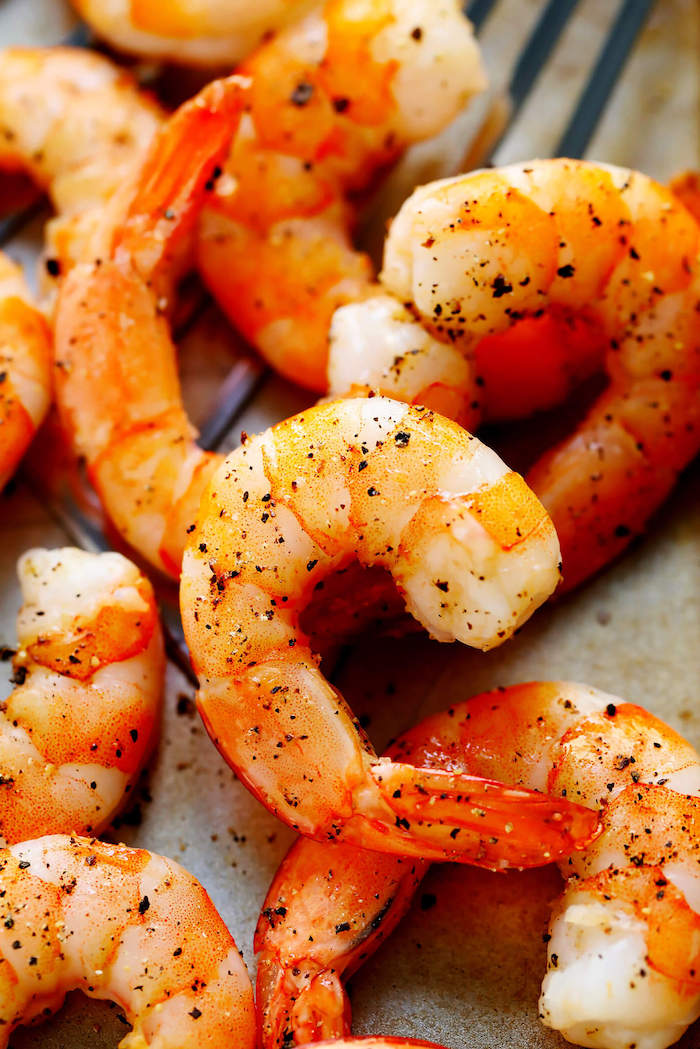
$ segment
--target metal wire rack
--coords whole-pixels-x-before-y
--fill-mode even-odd
[[[550,155],[583,156],[640,33],[656,0],[621,0],[611,23],[600,35],[597,57],[577,98],[568,100],[572,110],[560,138],[551,144]],[[487,165],[507,139],[521,111],[543,73],[562,34],[575,18],[580,0],[545,0],[511,70],[504,94],[499,100],[498,114],[495,120],[493,107],[486,115],[474,140],[477,144],[468,155],[472,164]],[[231,435],[244,410],[263,392],[272,372],[251,353],[236,360],[226,378],[219,386],[206,420],[200,428],[200,445],[206,449],[215,451],[235,443]],[[48,501],[48,508],[75,543],[86,549],[102,550],[111,548],[98,519],[92,518],[76,504],[67,491]],[[191,672],[176,603],[172,596],[165,594],[161,606],[171,657],[191,679]],[[42,211],[43,205],[38,202],[0,222],[0,245],[7,245]],[[472,0],[464,6],[477,34],[482,33],[499,8],[499,0]],[[90,31],[82,24],[60,43],[76,46],[89,46],[93,41]]]

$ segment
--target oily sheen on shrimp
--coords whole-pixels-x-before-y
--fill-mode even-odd
[[[548,939],[548,965],[540,1000],[540,1019],[575,1044],[600,1049],[667,1049],[700,1014],[700,762],[696,751],[677,732],[641,707],[584,685],[568,682],[532,682],[484,693],[430,717],[400,736],[387,751],[391,758],[444,769],[460,769],[560,794],[602,811],[602,834],[558,861],[566,885],[553,910]],[[255,944],[259,952],[257,1006],[264,1049],[306,1044],[317,1038],[341,1037],[350,1032],[350,1005],[343,983],[371,955],[404,914],[428,865],[343,844],[331,860],[324,845],[300,838],[286,856],[270,888],[259,919]]]
[[[157,735],[165,669],[163,643],[152,586],[131,562],[118,553],[95,554],[70,547],[52,550],[33,549],[24,554],[17,566],[25,602],[18,617],[19,648],[14,660],[16,686],[3,703],[0,718],[0,837],[9,844],[55,832],[91,833],[101,831],[121,808],[151,751]]]
[[[526,476],[552,516],[562,545],[564,587],[574,587],[622,551],[667,496],[679,474],[700,448],[700,226],[673,193],[638,171],[562,158],[469,173],[420,187],[404,204],[388,232],[381,283],[387,294],[339,310],[334,317],[329,372],[331,393],[340,394],[359,385],[409,401],[430,405],[473,428],[482,418],[523,417],[564,400],[580,382],[603,370],[609,382],[567,439],[544,453]],[[539,339],[536,320],[543,310],[590,325],[590,337]],[[515,324],[530,325],[530,337],[509,344],[500,367],[489,362]]]
[[[235,943],[201,884],[176,862],[151,852],[87,838],[51,834],[0,851],[0,1047],[5,1048],[15,1027],[47,1016],[61,1006],[68,991],[79,989],[91,997],[117,1001],[134,1029],[120,1041],[120,1049],[255,1049],[255,1028],[252,985]]]
[[[217,469],[203,498],[183,563],[181,601],[184,629],[200,685],[198,704],[211,737],[241,778],[272,811],[305,834],[323,839],[352,840],[380,850],[452,858],[491,865],[537,862],[544,848],[522,850],[503,830],[497,811],[499,787],[377,759],[336,689],[324,677],[299,620],[316,586],[331,572],[354,562],[388,568],[409,610],[434,637],[488,649],[505,641],[551,592],[558,580],[558,545],[550,520],[525,484],[495,454],[455,424],[435,414],[381,398],[359,398],[320,405],[249,440]],[[548,809],[544,798],[521,798],[523,814],[529,803]]]

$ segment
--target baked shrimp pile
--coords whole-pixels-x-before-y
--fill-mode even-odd
[[[381,756],[334,682],[332,659],[349,635],[369,626],[488,652],[497,680],[501,647],[525,627],[520,645],[537,643],[528,622],[556,592],[584,583],[639,535],[700,447],[700,192],[693,172],[664,187],[637,171],[565,158],[460,174],[416,189],[390,224],[380,275],[355,241],[365,203],[408,148],[442,131],[486,83],[478,48],[458,0],[131,1],[73,4],[117,58],[82,48],[10,48],[0,51],[0,181],[29,177],[51,202],[36,306],[15,263],[0,256],[0,489],[11,479],[54,399],[65,440],[95,491],[122,552],[29,549],[18,561],[21,596],[11,690],[0,708],[0,1048],[19,1026],[49,1017],[72,989],[116,1002],[129,1026],[120,1049],[446,1048],[393,1031],[354,1037],[347,981],[405,917],[429,864],[451,861],[498,873],[558,864],[563,889],[551,909],[540,998],[527,1006],[555,1038],[593,1049],[668,1049],[700,1015],[700,759],[692,744],[648,710],[588,685],[541,680],[488,691],[407,725]],[[199,880],[160,853],[113,842],[118,816],[159,744],[166,661],[154,586],[163,595],[176,586],[203,727],[243,787],[298,835],[262,901],[253,945],[258,957],[255,989],[232,935]],[[284,379],[327,397],[220,454],[202,449],[182,398],[173,329],[194,301],[180,285],[197,273],[233,326]],[[575,409],[575,431],[520,475],[473,432],[483,424],[533,417],[571,399],[600,372],[606,383]],[[199,90],[173,111],[123,66],[124,54],[197,68]],[[215,754],[201,727],[184,737],[181,746]],[[236,900],[235,861],[215,892]],[[438,666],[443,646],[425,646]]]
[[[699,941],[700,757],[675,731],[642,708],[586,686],[564,682],[533,682],[486,693],[431,717],[401,736],[389,749],[388,757],[453,772],[467,771],[566,796],[602,812],[602,834],[558,863],[566,885],[554,908],[547,938],[548,961],[539,1004],[541,1020],[577,1045],[615,1049],[665,1049],[700,1015]],[[342,984],[387,937],[410,905],[411,899],[427,868],[426,862],[378,854],[346,845],[331,855],[315,842],[300,839],[283,861],[263,906],[255,939],[259,958],[257,1003],[264,1049],[305,1044],[319,1037],[340,1037],[350,1030],[350,1005]]]

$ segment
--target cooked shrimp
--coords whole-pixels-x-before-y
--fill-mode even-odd
[[[259,0],[254,5],[247,0],[161,0],[157,4],[144,0],[72,0],[76,9],[98,34],[120,50],[141,56],[169,60],[182,64],[203,67],[231,65],[243,58],[259,43],[293,20],[302,16],[317,0]]]
[[[77,264],[62,283],[56,313],[57,398],[63,421],[77,451],[85,457],[92,480],[117,529],[131,545],[160,569],[178,575],[187,530],[194,518],[204,486],[219,459],[200,450],[182,404],[173,345],[163,313],[168,304],[154,285],[154,279],[171,268],[174,256],[180,259],[203,199],[212,192],[213,170],[225,152],[244,102],[240,78],[214,82],[180,109],[160,130],[146,155],[132,192],[121,199],[126,213],[116,226],[110,217],[100,235],[104,241],[96,261]]]
[[[393,758],[455,773],[465,771],[564,796],[602,811],[603,833],[585,848],[559,861],[567,886],[555,907],[550,929],[548,969],[540,1002],[541,1019],[576,1044],[604,1049],[666,1049],[700,1014],[700,808],[700,759],[688,742],[644,709],[583,685],[556,682],[518,685],[481,695],[425,720],[400,738],[388,751]],[[350,1030],[350,1008],[341,982],[371,954],[405,911],[426,866],[345,846],[329,857],[327,849],[303,839],[296,843],[282,864],[265,901],[256,936],[256,949],[262,951],[258,971],[258,1004],[265,1048],[305,1044],[314,1037],[340,1037]]]
[[[325,393],[329,327],[334,308],[370,293],[372,272],[368,256],[353,249],[351,236],[356,217],[356,197],[374,186],[379,175],[411,144],[439,132],[485,84],[477,47],[458,0],[327,0],[324,7],[263,45],[239,70],[252,81],[251,101],[211,203],[203,213],[198,244],[198,264],[205,281],[234,324],[278,371],[300,384]]]
[[[342,842],[329,849],[328,845],[301,836],[284,859],[267,894],[255,934],[255,951],[259,952],[256,992],[256,1004],[262,1049],[287,1049],[325,1039],[341,1038],[351,1033],[351,1005],[343,985],[394,929],[411,904],[413,894],[429,866],[425,861],[362,849]]]
[[[674,194],[694,216],[700,222],[700,171],[687,171],[679,174],[670,180],[669,187]]]
[[[43,317],[33,305],[20,269],[0,252],[0,490],[4,486],[12,474],[49,407],[51,380],[51,344],[49,331]]]
[[[151,750],[157,732],[164,673],[163,644],[151,585],[127,559],[116,553],[92,554],[72,548],[53,550],[31,550],[20,559],[18,570],[25,602],[18,620],[19,649],[14,662],[16,688],[4,702],[0,719],[0,832],[4,844],[55,832],[95,833],[108,824],[121,806]]]
[[[406,400],[426,403],[473,426],[481,414],[491,416],[490,404],[504,401],[498,389],[502,374],[510,390],[505,400],[512,415],[531,405],[528,370],[533,374],[535,390],[543,379],[546,391],[535,395],[535,408],[569,394],[573,383],[604,365],[610,383],[569,439],[547,453],[532,467],[527,479],[552,515],[561,543],[565,587],[573,587],[618,554],[643,527],[700,446],[700,274],[697,261],[700,238],[698,224],[670,191],[635,171],[569,160],[552,160],[460,176],[421,188],[403,205],[387,239],[382,281],[389,294],[338,311],[334,323],[334,348],[330,366],[331,390],[337,393],[360,384]],[[479,342],[551,307],[562,314],[581,314],[598,334],[567,347],[550,338],[541,363],[526,341],[505,357],[505,367],[488,369],[489,386],[478,376]],[[518,355],[517,383],[507,377]]]
[[[503,802],[500,786],[378,759],[338,692],[323,677],[300,618],[325,576],[357,559],[362,565],[381,565],[390,572],[409,610],[434,637],[488,649],[502,643],[550,595],[558,580],[558,548],[551,522],[519,476],[509,471],[495,454],[447,419],[382,398],[358,399],[320,405],[248,440],[217,469],[204,496],[183,562],[181,605],[185,634],[200,685],[198,704],[206,727],[224,757],[263,804],[301,833],[322,840],[354,842],[380,851],[454,859],[490,866],[539,863],[546,849],[559,849],[593,826],[573,813],[553,812],[547,799],[523,795],[516,805],[526,828],[543,823],[535,849],[521,849],[523,834],[505,830],[499,814]]]
[[[339,1039],[351,1033],[351,1006],[343,984],[392,932],[410,905],[414,892],[428,869],[427,861],[376,852],[339,842],[330,855],[327,845],[301,836],[291,848],[279,868],[268,891],[256,929],[254,945],[258,957],[256,1005],[262,1049],[289,1049],[321,1039]],[[411,740],[399,750],[402,761],[413,762],[412,747],[423,743],[420,725],[411,732]],[[432,762],[430,753],[421,753],[422,767],[442,767]],[[392,760],[399,752],[395,744],[383,755]],[[452,766],[454,771],[469,772],[466,761]]]
[[[162,314],[168,303],[154,288],[154,278],[181,256],[199,210],[217,182],[211,175],[226,150],[242,101],[240,83],[233,79],[223,87],[212,85],[197,99],[184,106],[156,136],[130,198],[121,200],[129,218],[115,224],[113,213],[94,243],[101,245],[97,261],[76,266],[62,284],[56,319],[57,397],[62,416],[78,452],[86,457],[91,477],[109,515],[124,538],[157,567],[178,576],[187,531],[192,525],[203,489],[221,459],[200,450],[185,414],[177,380],[174,348]]]
[[[163,118],[160,109],[148,95],[140,90],[131,76],[106,58],[81,48],[60,47],[52,48],[10,48],[0,52],[0,171],[24,170],[48,193],[58,215],[48,223],[44,281],[63,273],[82,257],[110,199],[128,178]]]
[[[7,1046],[13,1029],[59,1009],[68,991],[77,989],[94,998],[116,1000],[134,1029],[120,1043],[121,1049],[191,1049],[202,1046],[255,1049],[255,1034],[252,986],[235,944],[203,887],[177,863],[149,851],[57,834],[22,843],[0,852],[0,876],[3,918],[0,927],[0,1046]]]

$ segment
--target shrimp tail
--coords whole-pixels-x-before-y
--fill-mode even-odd
[[[363,849],[339,842],[330,849],[326,843],[300,838],[287,853],[268,891],[255,931],[254,948],[258,958],[256,1005],[262,1049],[280,1049],[348,1035],[351,1028],[351,1009],[344,983],[392,932],[408,909],[428,864],[420,861]]]
[[[396,826],[410,832],[423,857],[440,856],[488,868],[542,866],[543,858],[554,861],[586,846],[599,832],[598,814],[562,798],[555,798],[530,789],[514,788],[499,782],[464,773],[422,768],[396,762],[371,765],[371,775],[385,802],[396,816]],[[440,853],[435,852],[436,841],[440,843]]]
[[[264,1045],[269,1049],[281,1049],[295,1045],[303,1045],[324,1040],[339,1039],[351,1034],[351,1007],[338,973],[325,969],[318,971],[299,988],[299,981],[292,971],[280,966],[280,958],[264,955],[260,959],[256,988],[256,998],[259,1024],[264,1033]]]
[[[123,225],[115,231],[114,249],[120,249],[137,261],[138,268],[150,272],[155,262],[159,263],[169,255],[173,245],[195,227],[203,196],[212,191],[243,110],[247,80],[239,75],[214,81],[179,109],[156,136],[139,172],[138,193],[133,195]],[[153,260],[154,249],[159,257]]]

